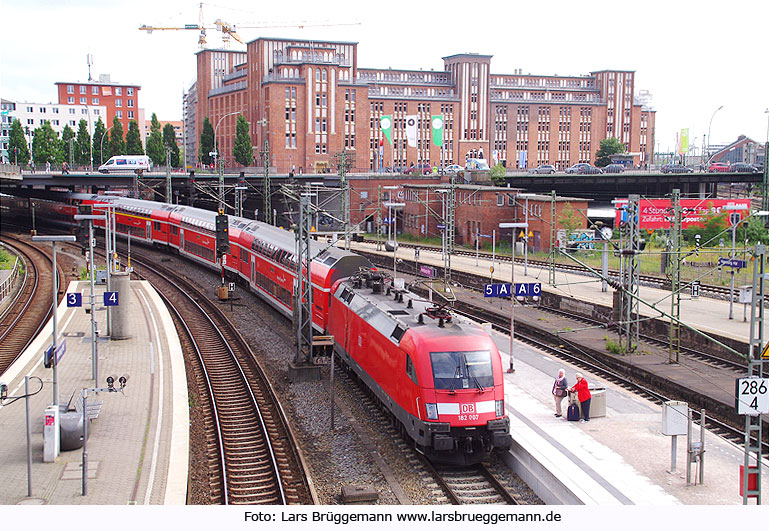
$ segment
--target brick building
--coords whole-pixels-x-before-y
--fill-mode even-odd
[[[407,183],[398,177],[350,176],[350,220],[353,225],[360,224],[362,231],[375,232],[377,207],[381,205],[381,218],[396,217],[398,234],[407,233],[417,238],[441,237],[440,223],[445,225],[444,198],[450,185],[438,175],[410,176]],[[499,223],[526,221],[526,206],[529,210],[529,247],[532,252],[549,250],[551,238],[552,202],[550,195],[524,194],[519,197],[521,190],[502,187],[461,184],[455,186],[455,242],[461,245],[474,245],[476,234],[481,233],[481,243],[492,243],[491,235],[495,230],[497,241],[511,242],[511,229],[499,229]],[[565,209],[570,208],[579,228],[587,228],[588,199],[557,196],[555,202],[555,219],[560,228]],[[405,207],[394,213],[390,212],[384,204],[389,202],[405,203]]]
[[[140,108],[139,95],[141,87],[137,85],[111,82],[109,75],[101,75],[98,82],[90,80],[86,82],[56,82],[59,104],[106,108],[106,116],[101,116],[106,128],[110,128],[116,115],[122,126],[124,134],[128,131],[128,125],[131,120],[136,120],[139,127],[141,138],[144,143],[144,109]]]
[[[579,76],[551,76],[524,74],[519,69],[511,74],[492,74],[492,55],[462,54],[443,57],[443,71],[358,68],[357,43],[261,38],[248,43],[246,52],[206,49],[197,53],[196,109],[194,113],[195,139],[199,138],[203,121],[207,116],[217,131],[221,155],[226,164],[233,165],[232,149],[236,116],[225,117],[230,112],[242,112],[251,125],[251,136],[258,165],[266,138],[270,143],[270,164],[282,173],[294,167],[305,172],[322,171],[332,164],[332,155],[345,149],[352,154],[356,171],[423,163],[464,163],[466,156],[485,154],[485,158],[505,163],[508,168],[526,168],[550,162],[560,169],[578,162],[593,162],[600,139],[617,136],[635,156],[636,165],[650,161],[653,153],[655,112],[642,100],[635,97],[635,71],[602,70]],[[432,145],[430,119],[433,114],[444,116],[444,150]],[[418,135],[416,148],[406,145],[406,116],[417,115]],[[379,119],[388,115],[393,117],[392,145],[384,138]]]

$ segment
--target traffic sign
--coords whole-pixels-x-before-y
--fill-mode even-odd
[[[477,236],[479,237],[490,238],[493,236],[486,234],[478,233]]]
[[[738,269],[745,268],[747,267],[747,261],[738,259],[730,259],[719,257],[718,264],[719,266],[723,266],[730,267]]]
[[[82,307],[82,293],[67,293],[66,297],[67,299],[67,307]]]
[[[516,297],[520,297],[541,296],[541,283],[515,283],[515,293]]]
[[[510,283],[503,283],[501,284],[484,284],[484,297],[511,297],[511,287]]]
[[[700,293],[700,281],[698,280],[693,280],[691,284],[691,297],[694,298],[698,298]]]
[[[736,379],[735,388],[735,398],[737,413],[741,415],[749,415],[754,416],[769,413],[769,378],[750,377]]]
[[[105,306],[118,306],[118,292],[110,292],[108,291],[103,293],[103,301]]]
[[[444,224],[437,224],[436,226],[438,230],[444,230],[446,227],[446,225]]]

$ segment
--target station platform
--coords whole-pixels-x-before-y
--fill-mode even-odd
[[[741,505],[743,500],[739,492],[739,466],[744,463],[744,451],[736,445],[707,430],[705,436],[704,483],[699,484],[699,464],[692,464],[690,486],[686,481],[686,436],[678,436],[676,472],[671,473],[671,437],[662,434],[662,407],[626,391],[619,386],[602,380],[561,360],[554,359],[527,345],[516,341],[516,373],[506,373],[506,408],[511,421],[511,432],[514,444],[506,460],[516,472],[546,503],[588,505]],[[575,383],[574,373],[581,372],[591,386],[606,389],[606,417],[591,416],[590,423],[572,422],[554,416],[555,408],[551,392],[554,379],[560,367],[564,369],[570,386]],[[509,362],[509,337],[492,331],[492,336],[499,348],[504,366]],[[769,463],[764,459],[762,490],[769,489]],[[699,441],[700,427],[695,423],[693,440]],[[564,412],[568,402],[567,398],[563,402]]]
[[[0,504],[93,505],[180,505],[186,504],[189,448],[189,419],[186,375],[181,347],[172,319],[160,297],[148,282],[135,280],[130,282],[131,298],[128,327],[130,337],[122,340],[98,339],[99,382],[92,379],[91,346],[91,319],[85,308],[90,290],[89,282],[71,282],[66,291],[83,293],[84,307],[68,308],[65,299],[57,309],[59,342],[66,341],[66,350],[58,365],[59,403],[65,404],[85,388],[107,387],[106,376],[127,374],[130,378],[123,392],[88,393],[88,403],[103,401],[99,416],[90,423],[87,445],[87,495],[82,495],[82,448],[61,452],[54,462],[44,462],[44,411],[53,401],[52,370],[43,367],[43,351],[50,346],[53,326],[50,321],[40,334],[0,378],[8,387],[9,397],[24,395],[24,377],[29,376],[30,393],[39,389],[39,377],[43,383],[43,390],[29,399],[31,434],[31,497],[28,490],[25,400],[5,401],[0,411],[0,467],[4,485],[0,492]],[[106,310],[100,303],[95,312],[99,331],[106,332]],[[102,302],[103,285],[96,285],[97,301]]]

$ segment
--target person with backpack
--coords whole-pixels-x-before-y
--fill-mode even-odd
[[[559,369],[558,374],[553,383],[552,394],[554,395],[555,405],[555,417],[562,417],[562,400],[566,397],[568,385],[564,369]]]
[[[576,373],[575,376],[576,381],[575,385],[570,388],[569,391],[576,391],[583,417],[582,422],[589,422],[589,412],[590,408],[591,394],[588,387],[588,383],[586,379],[584,379],[581,373]]]

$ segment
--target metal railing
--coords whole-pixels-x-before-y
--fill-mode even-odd
[[[18,276],[20,270],[19,265],[19,259],[20,258],[16,257],[13,269],[9,277],[6,278],[0,285],[0,303],[13,291],[13,286],[15,281]]]

